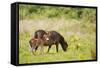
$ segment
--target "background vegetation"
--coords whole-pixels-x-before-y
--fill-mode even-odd
[[[21,4],[20,6],[19,4],[19,19],[20,17],[19,26],[19,63],[21,64],[26,63],[30,63],[47,62],[64,61],[68,61],[85,60],[92,60],[96,59],[96,9],[94,8],[88,8],[70,7],[62,7],[52,6],[30,5],[25,5]],[[47,31],[54,30],[60,33],[65,39],[68,43],[68,48],[67,52],[63,52],[59,44],[59,51],[57,54],[56,51],[55,46],[52,47],[49,53],[46,53],[46,52],[48,48],[49,47],[45,47],[45,54],[43,55],[39,55],[40,52],[38,48],[38,51],[36,53],[37,55],[35,56],[31,54],[29,45],[29,41],[33,36],[35,31],[39,29],[43,29]]]

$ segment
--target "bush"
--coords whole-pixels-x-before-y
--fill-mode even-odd
[[[94,22],[96,18],[96,10],[92,8],[83,8],[73,7],[75,8],[71,7],[62,7],[52,6],[48,6],[34,5],[19,5],[19,16],[20,20],[27,19],[34,19],[49,18],[58,18],[73,19],[82,19],[87,21],[88,19],[90,22]]]

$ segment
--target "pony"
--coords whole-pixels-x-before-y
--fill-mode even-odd
[[[56,46],[56,50],[58,53],[58,44],[60,44],[64,52],[67,51],[68,45],[63,36],[59,33],[55,31],[48,31],[47,35],[46,35],[43,37],[50,39],[48,41],[48,45],[49,47],[47,52],[49,52],[50,49],[53,44],[57,45]]]
[[[43,30],[39,30],[35,32],[34,37],[35,38],[32,38],[29,42],[33,52],[34,49],[36,53],[36,51],[40,45],[41,47],[41,52],[43,52],[43,46],[48,46],[49,47],[47,53],[48,53],[51,48],[52,45],[56,45],[56,50],[58,53],[58,45],[60,44],[64,52],[67,50],[68,46],[68,45],[63,36],[59,33],[55,31],[49,31],[47,32]]]

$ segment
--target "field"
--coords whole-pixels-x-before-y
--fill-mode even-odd
[[[20,12],[19,30],[19,63],[21,64],[28,63],[26,64],[30,63],[34,63],[49,62],[66,61],[70,61],[87,60],[95,60],[96,58],[96,25],[95,21],[90,21],[92,20],[91,17],[92,17],[90,14],[90,17],[88,19],[86,18],[77,19],[77,17],[73,18],[69,17],[69,19],[67,16],[67,20],[65,17],[60,17],[60,18],[56,16],[55,18],[51,18],[44,16],[42,18],[42,16],[40,13],[41,17],[39,16],[38,15],[36,19],[36,14],[34,17],[30,17],[30,19],[27,15],[23,16],[25,14],[23,13],[24,14],[20,13],[23,11]],[[59,43],[59,50],[58,54],[56,51],[56,47],[54,46],[52,46],[50,52],[48,53],[46,53],[48,48],[48,46],[46,47],[45,45],[44,49],[45,51],[43,55],[40,55],[40,48],[37,50],[36,55],[36,56],[33,55],[30,50],[29,44],[29,40],[34,36],[34,32],[39,29],[42,29],[48,31],[49,31],[53,30],[58,32],[64,37],[68,44],[68,50],[65,52],[63,52],[62,48],[61,48]]]
[[[20,32],[19,48],[19,53],[20,51],[19,57],[20,63],[36,63],[41,62],[58,61],[65,61],[82,60],[89,60],[93,59],[91,51],[95,52],[96,45],[95,38],[96,40],[95,35],[95,24],[89,24],[88,26],[84,24],[80,24],[83,22],[79,22],[75,20],[63,21],[65,20],[55,21],[45,20],[41,21],[43,20],[37,21],[28,21],[24,20],[26,21],[20,21],[21,25],[20,23],[20,30],[21,34]],[[68,50],[67,52],[63,52],[61,48],[62,47],[59,47],[59,51],[57,54],[56,51],[55,46],[53,46],[48,54],[40,55],[38,55],[39,53],[39,48],[37,52],[37,56],[32,55],[30,51],[29,45],[29,41],[32,36],[33,36],[35,31],[39,29],[37,28],[41,29],[48,30],[46,31],[53,30],[57,31],[61,34],[62,34],[68,43]],[[45,47],[45,54],[47,50],[47,47]],[[78,46],[78,50],[77,48]]]

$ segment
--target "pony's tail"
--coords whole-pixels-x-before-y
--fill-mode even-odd
[[[60,43],[63,50],[64,51],[66,51],[68,47],[68,45],[66,41],[65,40],[61,40]]]

